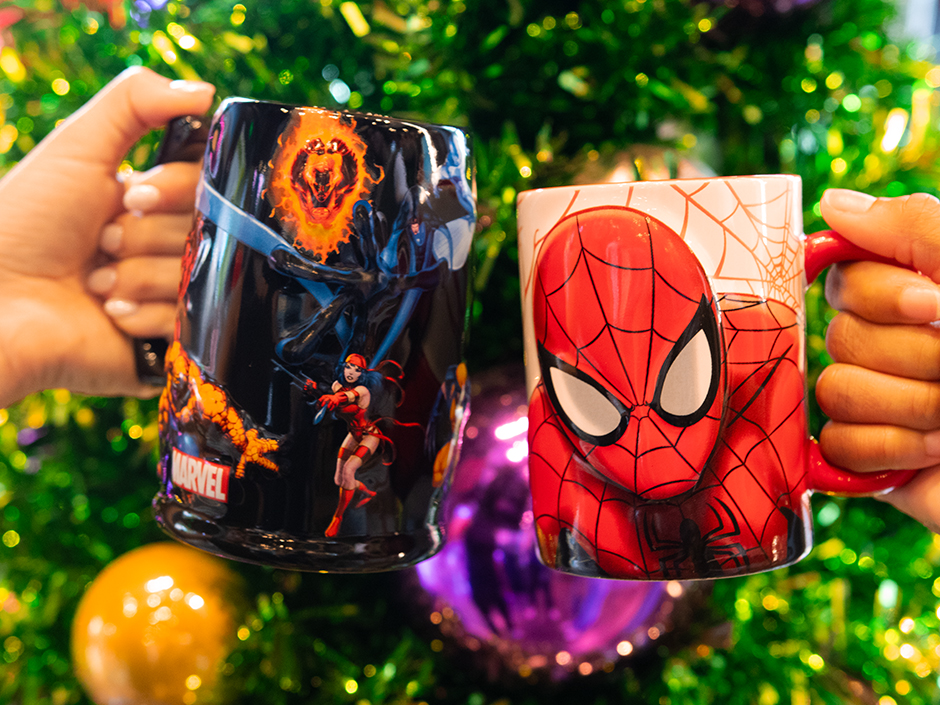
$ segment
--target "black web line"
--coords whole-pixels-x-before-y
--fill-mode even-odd
[[[584,250],[582,247],[578,254],[578,258],[571,270],[562,283],[551,291],[546,291],[544,284],[542,287],[546,300],[550,296],[555,294],[565,287],[577,271],[578,265],[583,260]],[[539,280],[541,283],[541,267],[539,270]]]
[[[610,325],[608,318],[591,271],[590,266],[586,266],[587,273],[595,299],[602,316],[605,327]],[[631,380],[613,336],[611,334],[610,338],[615,350],[618,352],[618,361],[634,399],[638,401],[641,397],[638,396]],[[584,253],[585,249],[581,233],[581,224],[576,214],[577,232],[581,251]],[[612,386],[611,382],[602,372],[598,371],[608,388]]]
[[[792,493],[785,471],[784,463],[777,448],[772,435],[782,427],[782,422],[770,433],[757,422],[745,417],[744,413],[760,395],[779,366],[781,360],[778,360],[771,372],[751,397],[743,409],[738,412],[735,418],[759,431],[763,438],[752,445],[742,457],[738,450],[725,441],[722,447],[738,461],[737,465],[722,472],[718,480],[728,498],[740,511],[742,520],[757,541],[761,543],[771,515],[766,518],[760,534],[755,530],[734,494],[726,485],[732,474],[740,470],[747,473],[772,506],[779,507],[762,482],[755,474],[749,464],[750,456],[762,447],[769,447],[777,461],[777,465],[781,470],[789,493]],[[787,420],[800,409],[800,404],[787,415]],[[767,367],[765,365],[747,377],[753,377]],[[761,544],[762,550],[766,555],[766,551]]]

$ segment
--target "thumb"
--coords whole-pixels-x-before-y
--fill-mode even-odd
[[[199,81],[172,81],[148,69],[139,67],[126,70],[114,79],[81,108],[64,121],[44,142],[42,151],[66,158],[93,161],[115,170],[132,146],[152,129],[163,126],[172,118],[190,114],[201,115],[206,113],[211,106],[215,88],[210,84]]]
[[[922,273],[936,282],[940,282],[940,200],[928,194],[921,193],[891,198],[876,198],[863,193],[842,189],[830,189],[825,192],[821,201],[822,214],[828,225],[851,242],[877,255],[888,258]]]

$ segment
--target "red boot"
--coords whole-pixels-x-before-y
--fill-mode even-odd
[[[332,520],[325,532],[325,537],[333,537],[338,534],[344,512],[350,503],[356,490],[350,490],[340,487],[339,501]]]
[[[376,492],[370,489],[360,481],[357,481],[357,491],[362,492],[364,496],[360,499],[356,505],[357,508],[361,507],[376,496]]]

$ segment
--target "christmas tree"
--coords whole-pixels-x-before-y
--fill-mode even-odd
[[[516,193],[529,188],[569,183],[618,154],[649,147],[668,169],[689,158],[721,174],[792,172],[803,177],[806,231],[821,229],[818,201],[826,187],[842,186],[884,196],[936,190],[940,72],[929,46],[890,37],[893,6],[884,0],[606,0],[598,3],[569,0],[290,0],[237,4],[218,0],[26,1],[0,3],[0,164],[9,169],[57,124],[127,66],[148,66],[169,77],[208,80],[230,95],[387,114],[467,127],[474,134],[480,215],[470,349],[471,374],[521,357],[514,205]],[[480,666],[466,643],[439,629],[441,620],[413,614],[401,575],[317,575],[235,565],[247,597],[214,693],[191,692],[226,702],[469,703],[588,702],[687,703],[934,703],[940,665],[940,540],[917,523],[873,499],[815,498],[816,546],[810,557],[792,568],[698,586],[687,612],[643,650],[600,668],[547,678],[530,669]],[[60,390],[32,396],[0,416],[0,701],[27,705],[89,702],[74,673],[69,646],[69,627],[85,589],[115,557],[162,538],[152,519],[157,403],[76,397]],[[829,313],[817,284],[808,294],[810,383],[827,360],[822,338]],[[143,169],[152,162],[156,136],[128,154],[127,168]],[[642,179],[645,165],[639,158],[630,164]]]

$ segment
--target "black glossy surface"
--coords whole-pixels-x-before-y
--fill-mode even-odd
[[[437,512],[447,480],[434,482],[434,462],[442,448],[458,441],[468,385],[457,382],[465,332],[469,266],[443,244],[469,249],[469,239],[440,236],[440,231],[472,232],[475,220],[470,169],[455,170],[445,162],[459,156],[470,164],[462,131],[353,114],[356,132],[366,146],[366,165],[371,175],[380,175],[370,194],[355,205],[349,239],[326,256],[316,257],[298,247],[278,247],[271,253],[258,252],[205,217],[198,218],[191,240],[178,323],[178,341],[201,373],[201,381],[223,391],[227,405],[238,413],[244,427],[280,444],[265,456],[280,467],[276,472],[248,461],[241,479],[234,472],[242,453],[218,415],[179,412],[198,394],[192,385],[170,377],[161,420],[161,466],[163,486],[154,501],[160,526],[178,539],[222,556],[296,569],[354,572],[402,568],[435,553],[442,541]],[[225,199],[290,242],[292,233],[276,218],[270,184],[278,141],[292,116],[285,106],[236,100],[224,103],[212,123],[204,168],[207,183]],[[374,369],[382,359],[396,362],[402,369],[400,406],[388,405],[380,428],[384,440],[355,476],[377,495],[360,507],[358,493],[344,515],[338,536],[324,536],[337,507],[336,458],[348,430],[346,422],[318,404],[319,394],[328,393],[344,359],[351,353],[362,354]],[[221,503],[173,484],[172,448],[228,468],[228,499]],[[387,379],[381,388],[397,399]]]
[[[183,116],[170,121],[155,158],[155,166],[171,162],[197,162],[202,158],[208,134],[208,119],[198,116]],[[159,386],[164,382],[163,364],[168,348],[165,338],[137,338],[132,341],[134,352],[136,373],[142,383]]]

